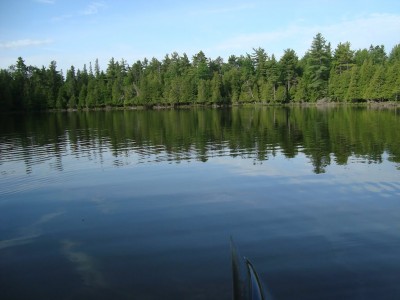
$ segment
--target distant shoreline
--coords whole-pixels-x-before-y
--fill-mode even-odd
[[[53,109],[28,111],[13,111],[3,112],[4,114],[21,113],[43,113],[66,112],[84,112],[107,111],[121,111],[144,110],[152,111],[188,109],[203,108],[207,109],[212,108],[228,108],[237,107],[241,108],[256,107],[282,107],[293,108],[298,107],[309,108],[313,107],[320,108],[353,107],[367,108],[372,109],[395,109],[400,108],[400,102],[390,101],[384,101],[380,102],[376,101],[369,101],[357,103],[351,103],[327,101],[322,100],[322,101],[313,102],[279,103],[263,103],[263,102],[247,103],[211,104],[194,104],[156,105],[146,106],[142,105],[120,106],[108,106],[104,107],[82,108]]]
[[[108,111],[137,111],[141,110],[156,111],[168,110],[191,109],[201,108],[208,109],[212,108],[216,109],[238,107],[238,108],[261,107],[280,107],[293,108],[298,107],[305,108],[309,108],[313,107],[320,108],[355,107],[373,109],[395,109],[400,108],[400,101],[369,101],[354,103],[328,101],[323,99],[316,102],[301,102],[279,103],[267,103],[263,102],[247,103],[208,104],[187,104],[187,103],[171,105],[166,105],[156,104],[149,106],[140,105],[118,106],[109,106],[85,108],[76,108],[54,109],[33,110],[27,111],[21,110],[0,112],[0,114],[16,114],[46,113],[69,112],[85,112]]]

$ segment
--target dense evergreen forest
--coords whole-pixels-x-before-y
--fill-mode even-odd
[[[201,51],[189,59],[186,54],[180,55],[174,52],[160,61],[155,58],[138,61],[131,66],[124,60],[116,61],[112,57],[105,71],[101,70],[97,59],[94,64],[84,65],[82,70],[72,66],[66,72],[65,77],[57,68],[56,62],[52,61],[48,67],[27,66],[22,58],[18,58],[16,64],[0,71],[0,106],[2,111],[27,111],[53,109],[79,109],[105,107],[141,106],[149,107],[158,106],[174,106],[190,104],[208,104],[221,105],[241,103],[278,103],[315,102],[321,99],[338,102],[391,101],[400,101],[400,44],[396,45],[387,56],[384,45],[378,46],[371,45],[369,49],[352,50],[349,42],[341,43],[332,51],[331,46],[319,32],[313,39],[311,46],[301,60],[293,49],[287,49],[279,60],[274,55],[270,55],[262,48],[253,49],[251,54],[229,57],[228,62],[224,62],[222,58],[210,59]]]

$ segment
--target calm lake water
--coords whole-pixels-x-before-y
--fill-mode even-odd
[[[400,299],[400,111],[347,108],[318,109],[314,108],[235,108],[224,110],[201,109],[166,111],[126,111],[63,113],[0,116],[0,299],[231,299],[232,293],[229,239],[233,237],[242,254],[249,258],[275,299]]]

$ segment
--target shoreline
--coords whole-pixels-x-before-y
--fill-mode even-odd
[[[293,108],[297,107],[302,108],[309,108],[313,107],[320,108],[353,107],[372,109],[395,109],[400,108],[400,101],[370,101],[355,103],[323,101],[311,102],[271,103],[260,102],[248,103],[211,104],[192,104],[170,105],[164,105],[156,104],[149,106],[140,105],[120,106],[111,106],[87,108],[52,109],[23,111],[9,111],[1,112],[0,114],[29,113],[46,113],[69,112],[84,112],[107,111],[151,110],[157,111],[166,110],[193,109],[201,108],[202,109],[207,109],[211,108],[215,109],[239,107],[247,108],[250,107],[282,107]]]

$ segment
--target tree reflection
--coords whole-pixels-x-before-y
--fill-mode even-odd
[[[32,166],[51,160],[54,167],[58,170],[63,170],[63,156],[72,155],[78,159],[98,160],[103,164],[105,152],[111,153],[114,158],[114,166],[119,167],[126,165],[127,158],[134,157],[138,162],[195,160],[206,162],[210,157],[223,156],[241,157],[245,159],[252,159],[257,165],[280,152],[288,159],[296,157],[299,153],[303,153],[310,159],[315,173],[323,173],[330,164],[332,159],[339,165],[347,165],[350,156],[360,156],[373,163],[382,163],[385,151],[392,162],[400,162],[399,130],[400,120],[395,110],[372,110],[346,107],[323,109],[295,107],[291,108],[263,107],[241,108],[234,107],[229,109],[191,109],[155,111],[154,110],[81,112],[2,116],[0,135],[1,163],[17,159],[24,161],[27,173],[32,172]]]

